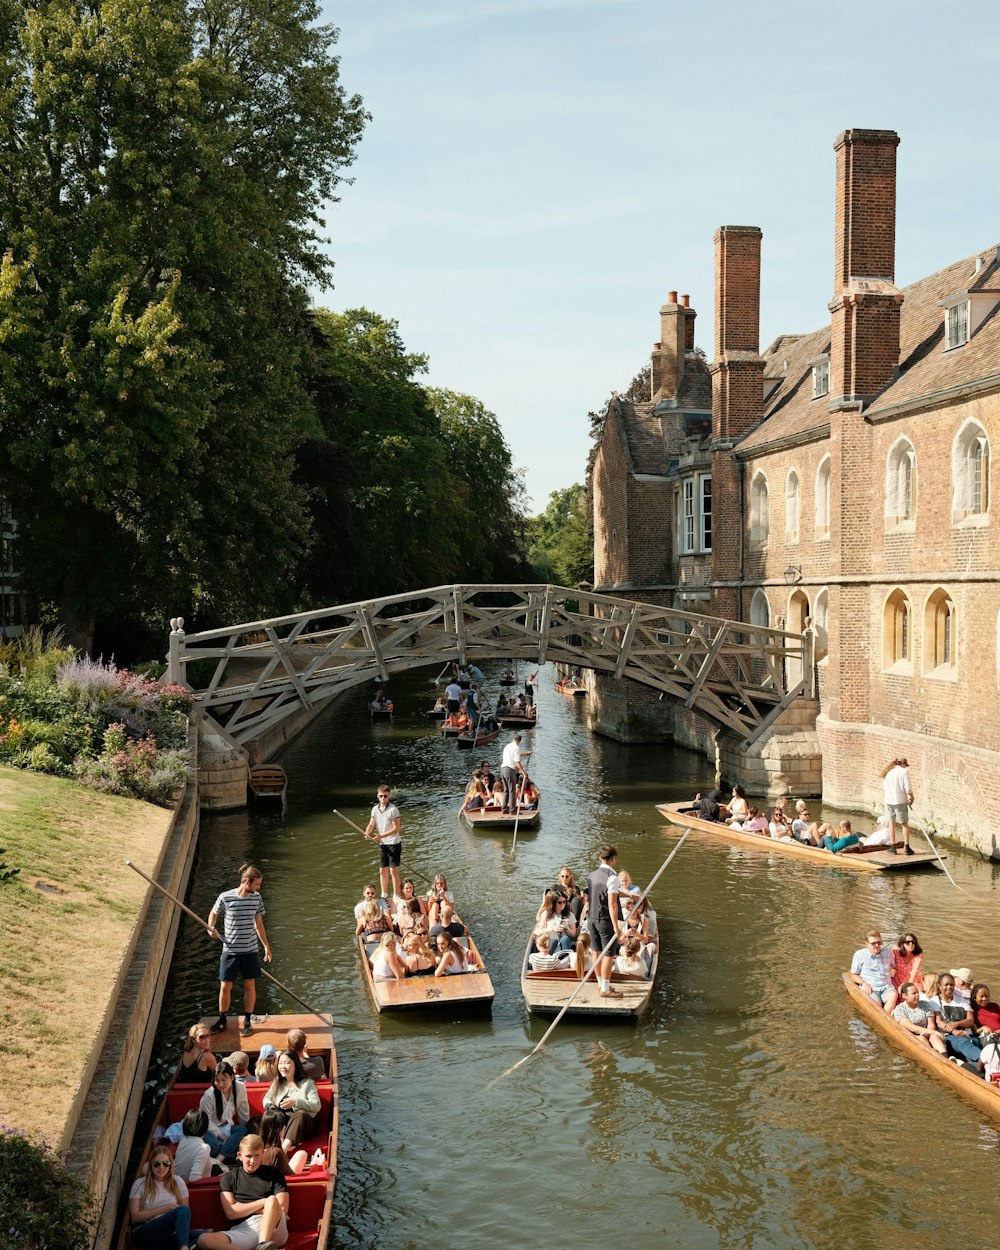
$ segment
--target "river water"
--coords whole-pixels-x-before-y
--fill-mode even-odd
[[[203,916],[246,859],[261,866],[274,973],[306,1001],[334,1014],[342,1088],[335,1247],[391,1250],[656,1244],[693,1250],[778,1247],[992,1247],[1000,1141],[996,1126],[861,1023],[842,989],[840,973],[872,924],[893,939],[909,927],[919,934],[928,968],[970,965],[977,977],[998,982],[998,870],[974,855],[952,851],[948,862],[956,887],[941,872],[888,876],[817,867],[755,849],[738,851],[707,835],[691,834],[653,893],[663,941],[660,974],[649,1013],[637,1024],[562,1023],[544,1049],[512,1074],[502,1075],[534,1047],[551,1021],[528,1017],[519,992],[519,962],[540,895],[564,862],[585,878],[602,840],[619,845],[619,865],[645,886],[680,837],[660,821],[654,803],[688,797],[712,781],[702,756],[670,746],[624,746],[589,734],[583,702],[558,696],[551,666],[541,670],[531,770],[545,797],[539,830],[501,838],[468,831],[455,816],[472,763],[418,714],[434,700],[433,669],[393,680],[396,724],[370,725],[364,689],[343,697],[284,752],[290,792],[284,818],[247,812],[205,818],[188,902]],[[365,882],[377,880],[373,847],[331,812],[337,807],[363,827],[380,780],[390,781],[403,815],[403,861],[417,881],[443,869],[486,960],[496,993],[491,1016],[375,1015],[362,982],[353,939],[353,906]],[[218,949],[185,918],[162,1016],[149,1089],[162,1088],[190,1022],[214,1010]],[[299,1010],[262,980],[257,1010]],[[497,764],[506,733],[482,753]]]

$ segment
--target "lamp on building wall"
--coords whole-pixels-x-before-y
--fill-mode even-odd
[[[792,585],[801,581],[802,577],[802,570],[800,566],[789,565],[784,571],[784,578],[787,585]]]

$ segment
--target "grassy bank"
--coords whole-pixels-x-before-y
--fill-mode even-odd
[[[20,873],[0,886],[0,1015],[5,1023],[0,1035],[0,1122],[40,1133],[54,1144],[60,1141],[146,892],[146,883],[123,862],[128,857],[148,872],[155,864],[172,817],[172,811],[120,796],[100,794],[68,780],[0,766],[0,860]]]

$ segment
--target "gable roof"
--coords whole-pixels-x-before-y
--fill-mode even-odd
[[[900,372],[865,411],[870,418],[973,383],[995,381],[1000,389],[1000,315],[995,308],[964,346],[944,351],[944,314],[940,302],[958,291],[995,292],[1000,304],[1000,255],[995,247],[986,251],[989,259],[977,274],[974,266],[983,253],[976,253],[904,288],[900,325]],[[828,396],[812,399],[811,363],[830,350],[831,334],[829,325],[808,335],[782,335],[764,352],[765,389],[770,379],[779,383],[766,400],[763,420],[742,439],[735,451],[741,458],[776,441],[797,437],[804,441],[825,436],[829,426]]]

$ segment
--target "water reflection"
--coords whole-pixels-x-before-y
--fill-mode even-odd
[[[961,895],[938,873],[893,878],[814,866],[692,834],[658,885],[654,899],[664,943],[660,977],[646,1018],[638,1026],[564,1022],[541,1052],[501,1081],[496,1078],[528,1053],[551,1022],[528,1019],[519,995],[518,965],[542,890],[563,862],[586,877],[601,841],[612,840],[636,882],[648,882],[677,841],[678,832],[660,825],[654,802],[689,797],[711,779],[700,755],[662,746],[624,747],[588,734],[585,703],[556,696],[551,670],[542,669],[531,769],[546,798],[542,827],[520,832],[514,857],[510,837],[470,832],[456,818],[461,792],[476,760],[443,740],[418,712],[431,704],[433,671],[393,681],[397,721],[371,727],[360,690],[327,711],[281,758],[290,780],[285,818],[239,813],[205,820],[189,903],[203,916],[245,858],[261,864],[275,974],[306,1000],[335,1015],[342,1082],[340,1171],[336,1247],[559,1247],[566,1241],[658,1241],[699,1250],[720,1247],[894,1246],[936,1247],[959,1228],[966,1245],[984,1245],[994,1206],[998,1134],[977,1112],[889,1047],[854,1015],[840,985],[840,971],[873,922],[892,938],[908,926],[917,930],[930,968],[964,965],[996,981],[997,868],[967,854],[948,861]],[[353,937],[352,904],[378,872],[374,848],[332,813],[335,807],[363,828],[379,781],[389,780],[403,815],[403,859],[417,883],[443,868],[486,959],[497,994],[491,1017],[375,1016],[362,983]],[[218,951],[185,920],[164,1010],[152,1083],[163,1082],[190,1021],[215,1005]],[[273,987],[261,985],[260,1010],[292,1009]],[[483,753],[496,766],[506,734]]]

